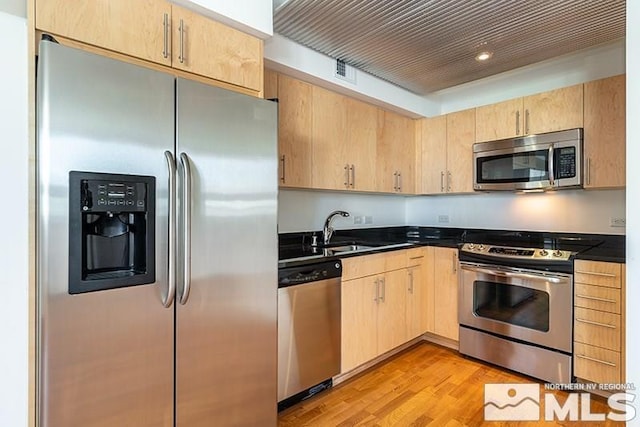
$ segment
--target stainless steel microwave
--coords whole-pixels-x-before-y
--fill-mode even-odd
[[[476,143],[473,147],[474,171],[474,190],[482,191],[497,190],[509,191],[530,190],[546,190],[582,187],[583,129],[572,129],[564,131],[554,132],[488,142]]]

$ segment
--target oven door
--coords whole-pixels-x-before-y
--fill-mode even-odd
[[[465,326],[538,345],[570,353],[572,349],[573,287],[573,276],[568,274],[541,272],[533,270],[515,269],[482,264],[476,264],[460,262],[461,270],[459,308],[459,323]]]

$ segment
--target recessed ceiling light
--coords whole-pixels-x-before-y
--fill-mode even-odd
[[[493,56],[493,52],[487,51],[483,51],[479,53],[475,56],[476,61],[482,62],[485,61],[489,59]]]

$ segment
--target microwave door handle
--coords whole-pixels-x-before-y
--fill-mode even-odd
[[[555,164],[554,157],[554,149],[553,145],[551,145],[548,150],[549,164],[549,179],[550,185],[551,187],[555,186],[555,177],[554,162]]]

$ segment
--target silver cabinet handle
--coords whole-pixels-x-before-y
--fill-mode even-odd
[[[344,186],[347,188],[349,188],[349,165],[347,164],[345,164],[344,169]]]
[[[454,253],[452,255],[452,269],[453,273],[456,273],[457,271],[457,255],[458,254]]]
[[[350,168],[351,172],[351,180],[350,185],[352,189],[354,188],[355,184],[355,166],[353,163]]]
[[[526,109],[525,112],[525,134],[529,134],[530,132],[530,113],[528,109]]]
[[[443,192],[445,191],[444,182],[444,171],[441,171],[441,175],[440,179],[441,185],[441,192]]]
[[[169,18],[168,13],[164,13],[163,20],[163,50],[162,54],[165,59],[168,58],[169,54],[169,36],[168,38],[169,30]]]
[[[400,170],[398,173],[398,191],[401,192],[402,192],[402,176]]]
[[[179,155],[183,171],[184,197],[182,201],[183,207],[183,234],[183,242],[184,246],[183,259],[183,285],[182,294],[179,298],[179,302],[183,305],[187,303],[189,297],[191,285],[191,220],[192,198],[192,176],[191,163],[187,154],[183,152]]]
[[[397,172],[394,171],[394,175],[393,173],[394,179],[394,188],[393,186],[394,191],[397,191]]]
[[[617,303],[617,301],[616,300],[604,298],[596,297],[585,295],[576,294],[576,297],[602,302],[611,303]]]
[[[413,270],[409,270],[408,275],[409,273],[409,287],[408,289],[409,293],[413,294],[414,292],[413,274]]]
[[[587,158],[586,167],[586,184],[589,185],[591,184],[591,158],[589,157]]]
[[[615,367],[618,366],[614,363],[587,356],[586,355],[576,354],[576,357],[603,364],[607,365],[608,366]]]
[[[380,280],[381,284],[381,294],[380,299],[383,303],[385,302],[386,292],[386,282],[384,277]]]
[[[180,19],[179,31],[180,43],[179,56],[178,58],[180,63],[184,63],[185,59],[184,52],[184,24],[183,19]]]
[[[380,286],[380,282],[378,278],[377,277],[374,283],[375,285],[375,296],[374,301],[377,303],[379,303]]]
[[[285,156],[284,154],[280,156],[281,168],[281,174],[280,179],[282,183],[285,183],[285,176],[286,178],[285,171]]]
[[[575,273],[579,273],[581,274],[597,276],[602,277],[612,278],[616,278],[617,276],[616,274],[606,273],[597,272],[583,271],[576,270]]]
[[[447,192],[451,192],[451,187],[452,175],[450,171],[447,171]]]
[[[616,329],[618,328],[614,325],[607,324],[579,318],[575,318],[576,321],[579,322],[596,326],[609,328],[610,329]]]
[[[549,181],[551,186],[555,185],[555,180],[554,159],[554,149],[553,145],[551,145],[548,150],[548,154],[549,160],[548,159],[549,168]]]
[[[174,302],[176,286],[176,201],[176,166],[174,157],[171,151],[165,151],[165,157],[169,171],[169,211],[168,256],[168,286],[167,293],[162,298],[162,305],[167,308]]]
[[[520,122],[519,124],[520,118],[520,110],[516,111],[516,136],[519,136],[520,134]]]

